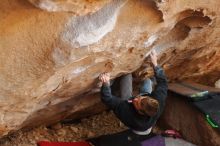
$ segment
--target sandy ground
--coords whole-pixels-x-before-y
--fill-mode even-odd
[[[23,131],[25,130],[21,130],[7,137],[0,139],[0,146],[37,146],[37,142],[40,141],[51,141],[70,142],[84,140],[90,138],[96,137],[102,135],[114,133],[122,131],[126,129],[127,129],[115,116],[111,111],[103,112],[103,113],[77,121],[71,124],[64,124],[58,123],[54,125],[48,127],[44,126],[39,127],[29,130]],[[165,140],[166,144],[170,146],[195,146],[181,139],[177,139],[169,138]],[[154,127],[153,129],[153,133],[158,133],[158,134],[162,132],[158,127]]]
[[[94,137],[105,134],[108,134],[118,132],[123,130],[127,128],[116,118],[112,112],[103,112],[103,113],[88,118],[82,119],[79,121],[72,124],[63,124],[59,123],[54,125],[50,127],[43,126],[27,131],[19,131],[7,137],[0,140],[0,145],[3,146],[36,146],[37,141],[66,141],[64,142],[76,141]]]

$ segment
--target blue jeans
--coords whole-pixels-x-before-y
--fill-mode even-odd
[[[150,94],[152,91],[152,81],[148,78],[144,80],[141,86],[140,90],[140,94],[146,94],[146,93]]]
[[[125,75],[124,75],[120,77],[119,84],[120,82],[119,86],[120,84],[120,97],[124,100],[126,100],[130,98],[131,97],[132,97],[133,88],[132,83],[132,74],[130,73]],[[151,93],[152,91],[152,82],[148,77],[146,80],[145,79],[141,85],[140,91],[140,95],[142,94]]]

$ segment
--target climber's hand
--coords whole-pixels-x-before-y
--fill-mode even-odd
[[[158,65],[157,62],[157,54],[155,50],[152,50],[150,54],[151,61],[154,67],[156,67]]]
[[[102,73],[101,75],[100,73],[99,79],[102,83],[103,84],[108,84],[109,86],[110,82],[110,74],[108,73]]]

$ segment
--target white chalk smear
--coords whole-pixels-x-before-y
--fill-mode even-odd
[[[74,74],[79,74],[87,69],[86,67],[79,67],[75,69],[71,72]]]
[[[150,36],[148,40],[144,43],[144,47],[146,48],[150,46],[157,40],[158,36],[157,35],[154,35]]]

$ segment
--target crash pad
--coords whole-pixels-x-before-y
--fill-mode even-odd
[[[81,142],[53,142],[41,141],[37,143],[38,145],[39,146],[92,146],[87,142],[83,142],[85,141]]]
[[[146,140],[142,142],[141,141],[141,146],[165,146],[165,138],[159,135],[157,136],[155,136]]]
[[[93,144],[93,145],[98,146],[142,146],[141,143],[141,142],[151,138],[155,136],[155,134],[151,133],[148,135],[138,135],[132,132],[133,131],[129,129],[118,133],[107,135],[105,135],[95,138],[87,140]]]
[[[190,103],[200,110],[204,114],[207,121],[213,128],[218,128],[220,129],[220,89],[203,85],[202,85],[195,83],[180,82],[178,83],[173,83],[169,84],[169,91],[181,95],[181,96],[186,98],[191,101]]]
[[[158,136],[155,136],[142,142],[142,146],[195,146],[195,145],[180,138],[164,137],[160,135],[156,135]]]
[[[209,96],[211,97],[207,100],[203,101],[193,102],[192,104],[198,108],[198,109],[206,115],[206,118],[208,122],[211,126],[215,128],[219,128],[220,130],[220,105],[219,107],[220,103],[220,94],[214,94]]]
[[[177,138],[175,139],[176,138],[166,137],[165,140],[165,145],[168,146],[197,146],[193,144],[182,139]]]

